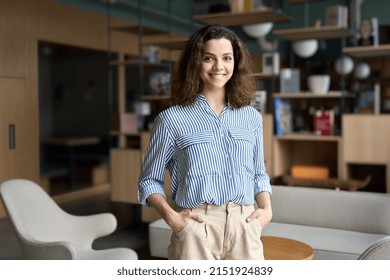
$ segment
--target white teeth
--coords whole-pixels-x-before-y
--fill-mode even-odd
[[[212,77],[217,79],[220,78],[221,78],[225,75],[221,74],[211,74]]]

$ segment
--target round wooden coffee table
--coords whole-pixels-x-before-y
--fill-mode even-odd
[[[295,240],[286,238],[269,236],[262,236],[261,238],[262,244],[263,242],[264,256],[265,260],[310,260],[313,258],[314,252],[313,248],[306,244],[302,242]]]

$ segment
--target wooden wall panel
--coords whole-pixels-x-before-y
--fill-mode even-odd
[[[22,36],[35,39],[37,41],[45,41],[105,51],[108,50],[108,23],[106,15],[92,12],[82,9],[48,0],[33,0],[29,1],[21,0],[14,0],[12,1],[0,1],[0,33]],[[123,52],[131,54],[138,54],[138,40],[137,35],[120,32],[115,32],[112,41],[112,49],[118,52]],[[112,23],[117,25],[134,24],[126,20],[113,19]]]
[[[134,204],[138,204],[137,191],[138,180],[140,171],[140,151],[135,149],[111,149],[110,154],[110,163],[111,197],[112,200],[118,202],[125,202]]]
[[[343,133],[344,153],[343,158],[345,166],[344,169],[344,177],[347,178],[348,176],[347,172],[349,164],[378,164],[386,166],[386,189],[387,193],[390,193],[390,116],[386,115],[365,115],[344,115],[342,121]]]

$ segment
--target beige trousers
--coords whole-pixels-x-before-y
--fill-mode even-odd
[[[228,203],[222,206],[218,206],[207,204],[194,209],[180,209],[180,211],[193,211],[204,217],[204,223],[200,223],[195,220],[191,219],[182,231],[172,234],[171,241],[168,250],[168,258],[172,260],[260,260],[264,259],[263,252],[263,246],[260,239],[262,229],[259,222],[255,219],[248,223],[246,219],[254,210],[253,206],[240,205],[233,203]]]

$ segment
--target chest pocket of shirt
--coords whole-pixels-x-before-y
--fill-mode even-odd
[[[254,155],[255,137],[251,131],[243,129],[229,129],[229,135],[231,140],[230,142],[233,147],[231,150],[231,155],[233,159],[235,165],[238,172],[248,172],[249,174],[253,174]]]
[[[244,141],[243,143],[249,144],[250,143],[253,147],[255,144],[255,139],[254,135],[251,131],[243,129],[229,129],[229,135],[235,140],[240,141]]]
[[[213,135],[212,131],[202,131],[196,133],[184,135],[180,136],[177,140],[177,145],[179,149],[183,150],[193,145],[206,143],[210,143],[213,139]]]
[[[202,131],[191,134],[183,135],[178,138],[176,142],[180,152],[177,153],[177,160],[180,164],[181,168],[183,168],[181,171],[189,175],[198,176],[207,174],[213,171],[212,164],[208,159],[213,151],[212,145],[213,139],[213,135],[212,131]]]

